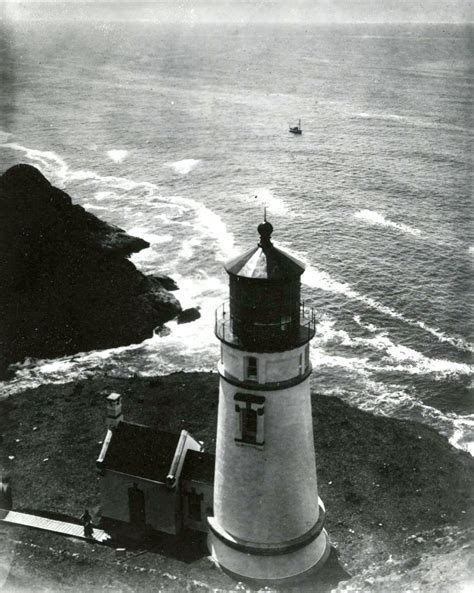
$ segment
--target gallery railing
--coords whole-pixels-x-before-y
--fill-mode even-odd
[[[231,314],[228,300],[217,308],[215,315],[215,335],[224,342],[249,350],[253,347],[266,351],[290,349],[308,342],[315,335],[316,317],[314,309],[301,302],[299,310],[299,318],[293,319],[286,317],[282,317],[270,323],[265,323],[247,319],[240,319]]]

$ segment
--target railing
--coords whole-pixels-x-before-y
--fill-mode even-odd
[[[299,320],[286,317],[281,317],[279,321],[268,323],[239,319],[231,315],[228,301],[226,301],[215,311],[215,334],[222,341],[251,351],[252,347],[268,351],[275,351],[293,348],[303,344],[312,339],[315,333],[316,320],[315,311],[301,302]]]

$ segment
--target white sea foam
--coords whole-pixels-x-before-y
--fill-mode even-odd
[[[188,198],[174,197],[175,202],[182,205],[187,209],[191,208],[195,211],[197,218],[193,224],[194,232],[198,231],[198,235],[212,237],[217,243],[219,250],[216,254],[219,260],[226,259],[230,257],[236,253],[233,234],[228,231],[226,226],[221,217],[202,204]]]
[[[112,200],[117,199],[117,195],[115,192],[111,191],[98,191],[94,193],[94,199],[99,201],[106,200]]]
[[[350,383],[341,385],[342,374],[337,386],[324,389],[318,383],[318,388],[323,393],[340,397],[352,405],[375,414],[407,419],[414,419],[431,426],[448,438],[453,445],[474,455],[474,415],[460,416],[453,413],[445,413],[421,402],[414,391],[395,385],[390,385],[373,380],[374,372],[399,370],[405,373],[420,374],[429,373],[433,376],[467,373],[472,374],[472,369],[466,365],[440,360],[430,359],[411,349],[396,345],[383,336],[368,339],[353,337],[343,330],[335,330],[335,321],[328,318],[324,318],[318,321],[316,337],[312,345],[312,359],[316,366],[316,375],[322,375],[326,369],[349,371]],[[335,341],[342,345],[356,348],[362,343],[386,351],[388,365],[382,361],[379,365],[373,362],[366,356],[344,356],[340,354],[332,354],[327,350]]]
[[[397,311],[377,301],[377,300],[362,294],[355,290],[348,284],[334,279],[326,272],[318,270],[307,262],[304,255],[286,247],[286,251],[306,264],[305,274],[302,278],[302,282],[308,286],[329,292],[342,294],[354,300],[361,302],[370,307],[388,316],[399,320],[413,327],[418,327],[436,337],[439,341],[447,343],[461,350],[470,352],[474,352],[474,345],[470,343],[462,337],[446,335],[442,330],[436,328],[432,328],[422,321],[410,319]]]
[[[126,157],[129,151],[125,150],[121,150],[115,149],[107,151],[107,155],[108,155],[110,159],[117,163],[121,163]]]
[[[170,167],[177,173],[183,175],[187,174],[195,168],[199,164],[200,160],[198,159],[184,159],[179,161],[166,163],[166,166]]]
[[[359,112],[352,115],[357,118],[366,119],[386,120],[389,121],[398,121],[405,120],[408,118],[396,114],[382,113]]]
[[[173,239],[171,235],[159,235],[155,233],[146,227],[132,227],[127,229],[127,233],[132,236],[138,237],[144,239],[152,245],[160,244],[169,242]]]
[[[356,391],[339,386],[322,392],[328,395],[334,395],[344,400],[358,408],[376,415],[414,420],[430,426],[449,439],[453,446],[467,451],[474,455],[474,415],[460,416],[453,413],[445,413],[424,403],[417,398],[415,393],[396,385],[390,385],[373,380],[366,367],[362,365],[354,358],[328,357],[317,350],[315,354],[315,360],[321,356],[321,367],[328,366],[338,366],[350,370],[352,375],[356,375],[359,385]]]
[[[101,188],[94,194],[100,201],[116,195],[112,190],[121,190],[127,192],[145,192],[147,200],[162,208],[172,208],[178,211],[179,216],[189,215],[190,210],[195,213],[196,218],[192,223],[193,233],[209,238],[216,242],[218,249],[216,253],[219,260],[225,259],[234,254],[234,240],[232,234],[228,232],[225,224],[218,215],[202,204],[195,200],[174,196],[165,197],[158,195],[159,189],[156,184],[145,181],[136,181],[124,177],[110,176],[102,176],[94,171],[70,169],[65,160],[52,151],[41,151],[29,148],[16,143],[5,143],[1,146],[24,153],[47,177],[65,184],[71,181],[81,181],[89,183],[100,184]],[[176,166],[184,172],[187,167],[193,168],[201,161],[194,159],[186,159],[169,165]],[[175,218],[172,222],[178,223],[181,221]],[[122,211],[126,208],[122,206]]]
[[[383,215],[375,211],[367,209],[363,209],[354,214],[355,218],[366,221],[370,224],[380,225],[393,228],[398,230],[402,232],[417,236],[421,235],[421,231],[418,229],[402,223],[397,223],[385,218]]]
[[[352,299],[360,301],[384,314],[397,319],[414,327],[418,327],[434,336],[439,340],[450,344],[460,349],[468,351],[474,351],[474,347],[462,338],[448,335],[439,329],[430,327],[422,321],[410,319],[400,313],[368,296],[362,295],[346,283],[335,280],[327,273],[308,266],[303,281],[309,286],[332,292],[343,294]],[[97,182],[110,187],[127,191],[141,189],[153,195],[159,189],[155,184],[148,182],[138,182],[124,178],[112,176],[101,176],[94,172],[88,171],[71,171],[63,159],[51,151],[40,151],[27,148],[15,143],[8,143],[3,145],[10,148],[24,152],[28,158],[41,165],[45,172],[65,180],[76,180],[80,179]],[[235,253],[233,234],[228,232],[225,224],[220,217],[203,205],[188,198],[174,197],[165,199],[172,207],[182,206],[195,211],[197,215],[197,222],[195,230],[199,233],[216,240],[219,250],[217,254],[219,260],[225,259]],[[415,232],[419,229],[403,228],[407,225],[397,225],[398,230]],[[387,220],[382,217],[382,221],[396,225]],[[300,255],[294,254],[301,259]],[[378,216],[374,217],[379,221]]]
[[[90,202],[86,202],[81,205],[87,210],[98,210],[107,211],[110,210],[106,207],[97,205]]]
[[[253,189],[250,193],[247,201],[259,204],[262,208],[267,207],[267,214],[284,215],[291,215],[283,199],[276,196],[273,193],[269,188],[263,187]]]
[[[362,327],[373,333],[374,332],[380,331],[380,328],[370,323],[363,323],[360,315],[354,315],[353,318],[356,323]]]
[[[17,365],[18,372],[14,379],[1,387],[10,394],[44,383],[62,383],[103,373],[113,376],[152,375],[180,370],[214,370],[218,352],[218,344],[213,335],[214,310],[226,295],[226,286],[202,273],[196,277],[176,279],[181,288],[177,296],[184,306],[200,304],[202,318],[191,324],[178,325],[172,322],[173,332],[167,337],[154,336],[141,344],[101,351],[82,353],[50,361],[27,360],[24,365]],[[90,194],[97,200],[139,200],[150,207],[144,215],[134,216],[130,231],[142,237],[141,229],[148,234],[150,217],[157,221],[161,216],[166,227],[166,237],[172,240],[174,224],[188,225],[199,240],[216,246],[215,255],[220,260],[235,254],[233,237],[219,216],[197,201],[177,196],[160,196],[157,184],[112,176],[102,176],[93,171],[73,170],[56,153],[33,150],[13,143],[3,145],[22,152],[50,178],[66,183],[72,180],[97,185],[97,192]],[[391,341],[374,326],[370,329],[376,336],[356,338],[322,320],[315,341],[315,350],[320,368],[344,368],[364,382],[364,399],[367,391],[376,411],[386,410],[386,414],[401,415],[412,406],[418,409],[419,404],[415,398],[394,386],[388,386],[381,396],[381,386],[370,388],[371,375],[381,369],[398,369],[408,372],[437,374],[462,373],[467,370],[462,365],[454,368],[449,361],[432,360],[410,349],[405,349]],[[439,339],[465,349],[470,347],[462,339],[447,335],[418,321],[409,319],[371,298],[361,294],[348,284],[334,279],[327,273],[308,266],[304,279],[308,285],[347,296],[390,316],[428,331]],[[450,435],[457,446],[468,447],[470,441],[463,435],[464,419],[454,415],[448,418],[441,413],[435,418],[427,411],[425,421],[436,427],[440,424],[446,434]],[[340,346],[356,349],[358,339],[365,346],[379,351],[386,357],[378,365],[366,357],[356,356],[331,355],[324,349],[334,341]],[[361,405],[359,392],[352,402]],[[144,250],[138,257],[151,250]],[[156,237],[148,236],[156,242]]]
[[[360,367],[368,371],[378,372],[382,371],[399,372],[415,375],[431,374],[435,379],[443,379],[449,376],[457,376],[461,375],[474,376],[474,370],[470,365],[453,361],[428,357],[413,349],[403,345],[394,343],[384,331],[368,337],[350,336],[347,331],[335,328],[336,320],[324,318],[317,323],[315,345],[323,347],[335,342],[339,345],[359,351],[361,347],[365,350],[369,349],[382,353],[384,356],[379,363],[369,362],[364,358],[360,358],[356,361],[342,356],[324,356],[325,363],[331,366],[342,366],[348,368]],[[371,332],[375,333],[378,329],[371,325]],[[361,327],[366,327],[361,323]]]

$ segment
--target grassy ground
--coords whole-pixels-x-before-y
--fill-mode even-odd
[[[471,553],[469,536],[474,488],[474,463],[470,456],[454,449],[433,430],[415,423],[372,416],[349,407],[337,399],[313,394],[313,411],[320,495],[327,507],[327,529],[345,568],[355,578],[339,586],[341,590],[406,591],[406,580],[415,574],[419,584],[433,572],[433,564],[442,565],[444,557],[459,561],[456,575],[469,580],[467,556]],[[12,474],[14,507],[19,510],[60,513],[77,518],[86,507],[98,514],[99,484],[95,464],[105,433],[105,398],[112,391],[122,392],[125,419],[176,432],[184,428],[204,442],[207,449],[214,453],[218,390],[216,374],[178,373],[164,377],[131,379],[101,378],[63,385],[44,385],[0,403],[0,429],[4,434],[4,448]],[[94,591],[104,588],[120,591],[142,591],[233,590],[237,586],[211,564],[202,545],[202,555],[187,561],[179,556],[179,545],[163,543],[151,552],[136,555],[139,550],[127,552],[128,558],[116,558],[114,550],[44,533],[8,528],[11,556],[6,590],[75,590]],[[453,591],[454,574],[448,570],[437,578],[446,581],[446,589],[423,589],[427,591]],[[318,587],[322,591],[331,589],[329,582]],[[384,589],[387,578],[391,580],[390,589]]]

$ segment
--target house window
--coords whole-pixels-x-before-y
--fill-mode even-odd
[[[201,503],[202,505],[203,494],[197,494],[194,488],[192,491],[187,493],[187,497],[188,515],[191,520],[200,522],[202,520]]]
[[[265,399],[264,397],[251,394],[237,394],[234,396],[236,416],[237,415],[235,440],[237,443],[261,446],[264,444],[264,405]]]
[[[258,362],[257,358],[249,356],[245,358],[245,375],[247,379],[254,380],[256,381],[258,378]]]

